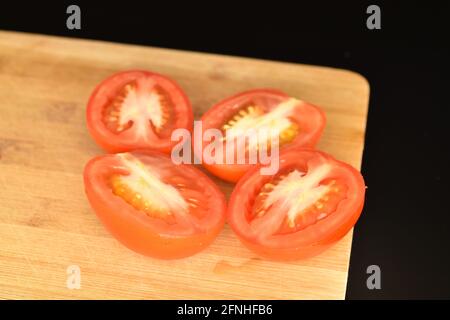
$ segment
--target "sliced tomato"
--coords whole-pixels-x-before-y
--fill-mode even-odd
[[[170,140],[173,129],[182,128],[192,131],[193,115],[191,105],[186,95],[176,83],[168,78],[155,73],[144,71],[125,71],[111,76],[102,82],[96,87],[89,100],[87,108],[87,127],[96,143],[109,152],[121,152],[144,148],[154,149],[168,154],[176,142]]]
[[[253,166],[249,160],[249,153],[252,148],[258,149],[263,144],[268,142],[274,134],[278,137],[280,147],[284,148],[288,145],[295,145],[312,148],[316,145],[324,129],[326,120],[324,112],[317,107],[300,100],[293,98],[278,90],[270,89],[255,89],[235,95],[216,104],[201,117],[203,133],[209,129],[219,129],[226,138],[222,141],[224,150],[230,136],[237,141],[241,133],[246,133],[249,128],[257,132],[261,129],[270,130],[270,134],[266,136],[266,141],[259,139],[258,143],[252,146],[247,143],[245,147],[246,161],[242,164],[236,163],[230,163],[224,160],[220,163],[209,163],[203,159],[203,166],[214,175],[231,182],[236,182]],[[202,152],[212,143],[218,143],[213,140],[202,142]],[[236,145],[236,150],[242,146]],[[204,154],[198,156],[204,159]]]
[[[277,260],[292,260],[310,257],[323,251],[340,239],[351,229],[360,216],[364,204],[365,186],[363,178],[359,172],[349,165],[335,159],[323,152],[299,148],[294,146],[281,151],[279,171],[274,175],[260,175],[260,166],[253,167],[237,184],[231,196],[227,212],[228,222],[244,244],[261,256]]]
[[[189,256],[207,247],[222,229],[225,219],[226,204],[224,195],[208,177],[192,165],[174,165],[169,157],[158,152],[148,150],[100,156],[89,161],[84,170],[85,191],[94,211],[109,231],[126,246],[135,251],[153,257],[169,259]]]

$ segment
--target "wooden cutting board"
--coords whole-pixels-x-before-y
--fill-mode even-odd
[[[199,254],[179,261],[162,261],[142,256],[125,248],[107,232],[91,210],[84,194],[82,175],[84,164],[92,157],[102,153],[88,134],[85,123],[85,106],[91,91],[97,83],[114,72],[129,69],[145,69],[159,72],[175,79],[191,98],[197,119],[214,103],[236,92],[257,87],[272,87],[281,89],[291,95],[321,106],[327,114],[328,123],[319,148],[358,168],[361,164],[370,86],[363,77],[350,71],[320,67],[137,46],[0,31],[0,298],[50,299],[54,298],[109,299],[241,299],[343,299],[345,294],[352,237],[351,232],[335,246],[317,257],[304,261],[284,263],[261,260],[241,245],[227,225],[212,246]],[[73,264],[80,268],[81,289],[67,289],[67,268]],[[234,186],[219,181],[220,186],[228,195]]]

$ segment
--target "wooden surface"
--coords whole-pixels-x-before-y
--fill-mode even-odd
[[[95,298],[176,299],[181,298],[236,299],[343,299],[345,294],[352,235],[348,235],[330,250],[312,259],[293,263],[280,263],[261,260],[241,245],[227,225],[213,245],[198,255],[180,261],[160,261],[139,255],[125,248],[107,232],[91,210],[84,194],[82,178],[83,165],[92,157],[102,152],[89,137],[85,123],[85,106],[91,91],[98,82],[114,72],[129,69],[149,69],[175,78],[191,99],[197,118],[215,102],[236,92],[256,87],[273,87],[281,89],[291,95],[321,106],[326,111],[328,123],[319,148],[359,168],[363,149],[369,90],[368,82],[358,74],[344,70],[135,46],[7,32],[0,33],[0,298],[50,299],[55,298]],[[78,265],[81,271],[81,289],[68,289],[66,269],[70,265]],[[223,188],[228,194],[232,186],[221,182]]]

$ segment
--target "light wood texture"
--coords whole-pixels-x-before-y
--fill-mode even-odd
[[[292,95],[320,106],[326,111],[328,123],[319,148],[360,169],[368,104],[369,88],[367,81],[359,75],[345,70],[136,46],[8,32],[0,32],[0,298],[49,299],[53,298],[112,299],[118,298],[153,299],[176,299],[181,298],[204,299],[343,299],[345,293],[352,235],[348,235],[330,250],[312,259],[291,263],[262,261],[241,245],[227,225],[212,246],[200,254],[178,261],[162,261],[144,257],[125,248],[107,232],[91,210],[84,194],[82,178],[83,165],[92,157],[102,153],[89,136],[85,124],[85,106],[91,91],[97,83],[114,72],[129,69],[148,69],[167,75],[176,80],[191,98],[197,118],[215,102],[239,91],[257,87],[276,87]],[[67,289],[66,284],[68,265],[78,265],[81,270],[81,289]],[[228,195],[233,186],[220,181],[221,186]]]

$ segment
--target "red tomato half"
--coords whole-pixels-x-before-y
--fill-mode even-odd
[[[203,173],[191,165],[174,165],[168,156],[154,151],[135,151],[137,152],[99,156],[88,162],[84,172],[85,191],[94,211],[109,231],[126,246],[135,251],[153,257],[168,259],[186,257],[198,252],[207,247],[216,237],[224,225],[226,204],[224,195],[214,183]]]
[[[143,148],[148,148],[160,151],[168,154],[176,143],[171,140],[171,134],[174,129],[181,128],[192,130],[193,114],[190,102],[185,94],[175,82],[161,75],[145,71],[125,71],[111,76],[99,84],[90,97],[87,108],[87,123],[88,129],[94,140],[103,148],[109,152],[120,152]]]
[[[319,108],[300,100],[295,99],[280,91],[272,89],[255,89],[238,94],[222,101],[215,105],[202,116],[202,132],[212,128],[221,130],[223,135],[232,134],[233,139],[238,139],[239,131],[246,132],[249,128],[254,130],[265,129],[270,129],[271,133],[265,141],[259,140],[256,148],[260,148],[260,144],[269,141],[272,134],[277,136],[279,140],[279,146],[282,148],[288,145],[295,145],[312,148],[316,145],[324,129],[326,120],[325,115]],[[248,160],[249,145],[245,146],[246,160],[243,164],[225,162],[219,163],[208,163],[204,159],[204,151],[213,141],[203,141],[202,152],[203,166],[213,174],[225,180],[232,182],[238,181],[252,166]],[[226,139],[222,142],[225,149]]]
[[[228,222],[244,244],[261,256],[277,260],[292,260],[310,257],[321,252],[343,237],[351,229],[358,219],[363,207],[365,191],[364,179],[359,172],[349,165],[339,161],[322,152],[294,147],[288,147],[280,153],[280,168],[277,174],[270,176],[261,176],[259,166],[253,167],[237,184],[231,196],[227,213]]]

